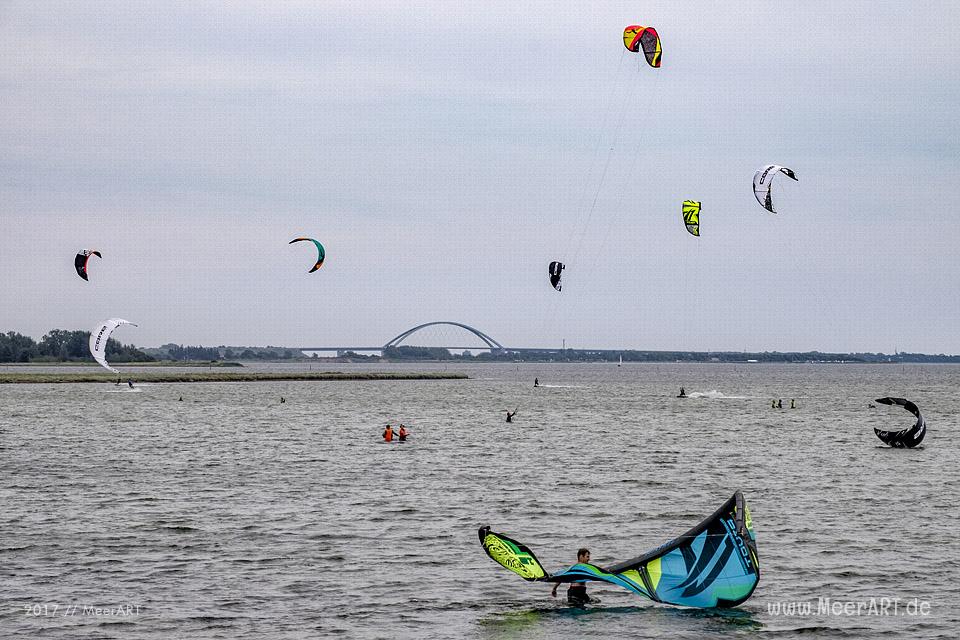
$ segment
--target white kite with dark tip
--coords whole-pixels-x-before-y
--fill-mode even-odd
[[[782,173],[795,181],[798,181],[794,172],[789,168],[778,165],[771,164],[757,170],[754,177],[753,184],[755,196],[759,204],[772,213],[776,213],[772,198],[772,189],[774,178]]]
[[[109,365],[105,358],[106,348],[108,340],[113,332],[118,326],[127,324],[137,326],[136,324],[120,318],[111,318],[104,321],[92,331],[89,341],[89,348],[92,355],[97,362],[102,366],[115,374],[119,375],[119,371]]]

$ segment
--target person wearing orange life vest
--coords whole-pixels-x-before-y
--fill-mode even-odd
[[[391,425],[387,424],[384,432],[383,433],[383,439],[388,443],[392,441],[393,437],[393,431]]]
[[[398,441],[403,442],[406,440],[408,432],[402,423],[399,428],[398,435]]]

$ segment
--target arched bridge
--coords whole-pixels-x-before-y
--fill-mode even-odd
[[[411,335],[416,332],[427,327],[439,325],[449,325],[462,328],[478,337],[481,340],[493,351],[503,350],[505,348],[501,344],[486,334],[470,326],[460,323],[448,321],[437,321],[423,324],[412,328],[400,334],[386,343],[383,348],[397,347],[402,342]],[[477,347],[443,347],[450,349],[468,349]]]
[[[440,325],[446,325],[461,328],[474,335],[484,343],[487,347],[469,346],[444,346],[439,348],[456,350],[477,349],[488,349],[492,352],[497,353],[507,350],[502,344],[483,332],[466,324],[449,321],[436,321],[421,324],[401,333],[390,340],[386,344],[379,346],[345,346],[323,347],[300,347],[300,351],[336,351],[341,353],[348,351],[382,351],[388,348],[400,346],[405,340],[415,333],[425,328]]]

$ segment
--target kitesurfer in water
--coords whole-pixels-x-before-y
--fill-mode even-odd
[[[405,442],[407,437],[407,431],[404,425],[401,423],[399,428],[398,435],[398,440],[401,442]]]
[[[129,387],[130,388],[134,388],[134,385],[132,379],[128,379],[127,383]]]
[[[782,399],[778,399],[777,403],[777,407],[778,409],[782,409]]]
[[[567,594],[568,603],[578,606],[593,602],[599,602],[599,599],[592,598],[587,594],[586,581],[570,582],[569,584]],[[590,551],[585,548],[580,548],[577,553],[577,564],[590,563]],[[560,582],[554,584],[551,595],[555,598]]]
[[[535,378],[534,387],[539,387],[539,382],[538,378]]]
[[[687,397],[685,391],[684,387],[681,387],[679,394],[677,397],[682,398],[683,398]]]
[[[506,412],[506,422],[511,423],[512,421],[513,416],[515,416],[517,412],[516,408],[515,411],[511,413],[508,409]]]
[[[391,425],[387,424],[385,429],[383,433],[383,438],[386,443],[392,442],[393,436],[393,431]]]
[[[790,403],[790,407],[791,409],[795,409],[796,407],[795,403],[795,399],[791,399]]]

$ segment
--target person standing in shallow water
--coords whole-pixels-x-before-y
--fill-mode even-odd
[[[393,431],[391,425],[387,424],[385,429],[383,433],[383,438],[385,442],[392,442],[393,436]]]
[[[567,599],[568,603],[578,606],[593,602],[599,602],[599,599],[592,598],[588,595],[585,581],[570,582],[567,591]],[[585,548],[580,548],[577,553],[577,563],[589,564],[590,560],[590,551]],[[556,582],[552,590],[551,596],[556,597],[558,588],[560,583]]]
[[[512,417],[516,415],[517,411],[516,409],[512,414],[508,409],[506,412],[506,422],[511,423],[512,423]]]

